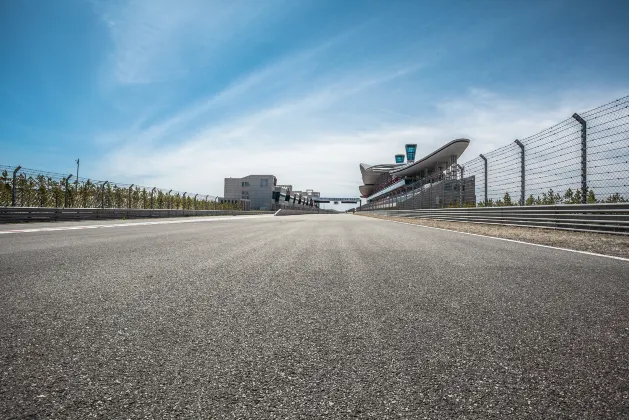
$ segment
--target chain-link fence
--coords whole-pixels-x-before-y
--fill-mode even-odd
[[[248,210],[248,200],[232,200],[226,202],[218,197],[209,195],[177,191],[138,185],[95,180],[84,178],[76,178],[72,176],[18,167],[0,166],[0,206],[27,207],[82,208],[167,209],[204,210]]]
[[[592,110],[577,114],[532,136],[518,140],[459,165],[447,167],[443,170],[416,181],[410,182],[392,193],[383,195],[373,202],[361,207],[362,210],[389,208],[412,209],[447,207],[576,204],[612,203],[629,202],[629,95]]]

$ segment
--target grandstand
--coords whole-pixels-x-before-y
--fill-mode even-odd
[[[417,148],[417,144],[409,144],[405,145],[407,162],[403,164],[403,155],[395,155],[396,164],[370,165],[361,162],[360,169],[364,185],[359,186],[360,193],[370,207],[383,206],[401,208],[437,208],[476,202],[474,176],[464,177],[457,162],[459,158],[469,145],[469,139],[455,139],[415,162],[415,156]]]

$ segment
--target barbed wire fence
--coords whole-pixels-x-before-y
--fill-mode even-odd
[[[248,210],[246,202],[221,202],[217,196],[179,191],[139,185],[96,180],[82,177],[78,179],[71,174],[67,175],[25,168],[0,165],[0,207],[40,207],[63,208],[109,208],[207,210]]]
[[[362,206],[363,210],[386,208],[415,209],[442,207],[584,204],[629,202],[629,95],[583,113],[577,113],[553,126],[531,136],[516,140],[502,147],[479,156],[463,164],[458,164],[453,178],[451,167],[405,186],[400,193],[382,196],[378,201]],[[474,195],[470,194],[465,188],[473,189]]]

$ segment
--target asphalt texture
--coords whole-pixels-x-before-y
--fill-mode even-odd
[[[0,236],[0,418],[374,418],[456,418],[617,419],[629,416],[629,262],[342,214],[247,218],[206,222],[5,234]]]

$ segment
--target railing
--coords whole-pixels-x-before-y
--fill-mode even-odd
[[[530,206],[458,208],[415,210],[374,210],[367,213],[401,217],[434,219],[448,221],[534,227],[575,231],[584,231],[625,235],[629,235],[629,203],[612,203],[614,204],[566,205],[552,205]]]

